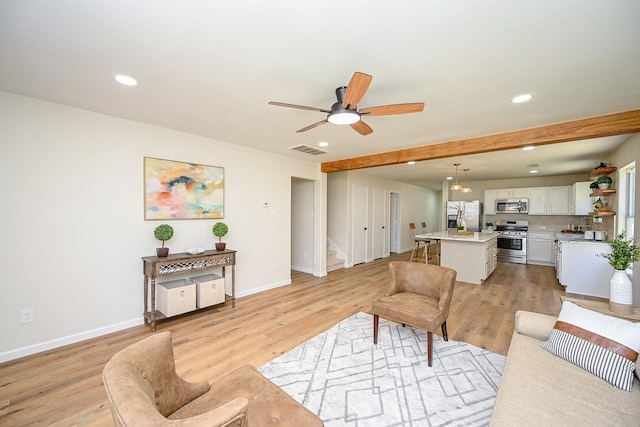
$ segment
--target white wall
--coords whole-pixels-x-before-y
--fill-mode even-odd
[[[225,221],[231,229],[226,237],[227,247],[238,251],[236,274],[237,297],[290,283],[291,245],[291,177],[313,180],[317,188],[314,207],[318,219],[324,220],[326,192],[318,163],[297,160],[202,137],[11,94],[0,91],[0,181],[3,185],[0,219],[3,229],[0,251],[0,361],[13,358],[142,323],[143,293],[142,256],[154,255],[159,242],[153,237],[153,230],[160,222],[143,220],[143,158],[147,156],[225,167]],[[174,237],[166,243],[172,252],[181,252],[193,245],[211,249],[216,241],[210,230],[215,220],[166,221],[175,228]],[[27,308],[34,308],[34,323],[20,324],[20,311]],[[313,224],[316,237],[324,232],[324,227],[317,219]]]
[[[426,221],[428,225],[428,231],[439,231],[441,196],[440,192],[425,188],[372,176],[360,171],[350,171],[328,174],[329,192],[327,204],[328,212],[328,236],[347,255],[347,266],[353,265],[351,257],[351,232],[352,220],[350,212],[350,208],[352,201],[352,189],[354,185],[364,186],[368,188],[369,235],[367,253],[367,260],[372,259],[372,228],[373,188],[386,190],[386,206],[389,206],[389,192],[398,193],[400,202],[400,223],[401,241],[400,246],[402,252],[410,251],[413,244],[408,225],[412,221],[419,227],[421,222]],[[388,214],[386,219],[387,245],[389,241],[389,219]]]

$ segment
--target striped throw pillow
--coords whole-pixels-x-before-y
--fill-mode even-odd
[[[625,391],[631,391],[636,363],[640,349],[640,324],[609,316],[582,308],[570,302],[565,301],[549,339],[540,345],[543,349],[588,371]]]

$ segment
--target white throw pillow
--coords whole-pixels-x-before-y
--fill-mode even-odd
[[[539,346],[544,349],[588,371],[625,391],[631,391],[636,363],[640,349],[640,323],[636,323],[606,315],[580,307],[573,303],[565,301],[549,339]]]

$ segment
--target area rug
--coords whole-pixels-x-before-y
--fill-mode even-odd
[[[505,361],[505,357],[462,342],[446,341],[434,334],[433,367],[427,365],[427,332],[380,319],[378,345],[373,344],[372,315],[360,312],[265,365],[259,369],[263,374],[323,420],[326,426],[380,427],[385,426],[488,426]]]

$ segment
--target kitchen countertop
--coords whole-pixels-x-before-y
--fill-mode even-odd
[[[603,241],[595,240],[585,240],[583,234],[578,233],[574,234],[570,233],[563,233],[555,232],[555,236],[558,241],[575,243],[598,244],[608,244],[610,240],[601,240]]]
[[[499,235],[497,232],[487,233],[476,232],[472,235],[456,235],[454,231],[440,231],[429,233],[416,235],[415,238],[422,238],[438,240],[459,241],[473,242],[480,243],[485,243],[498,236]]]

